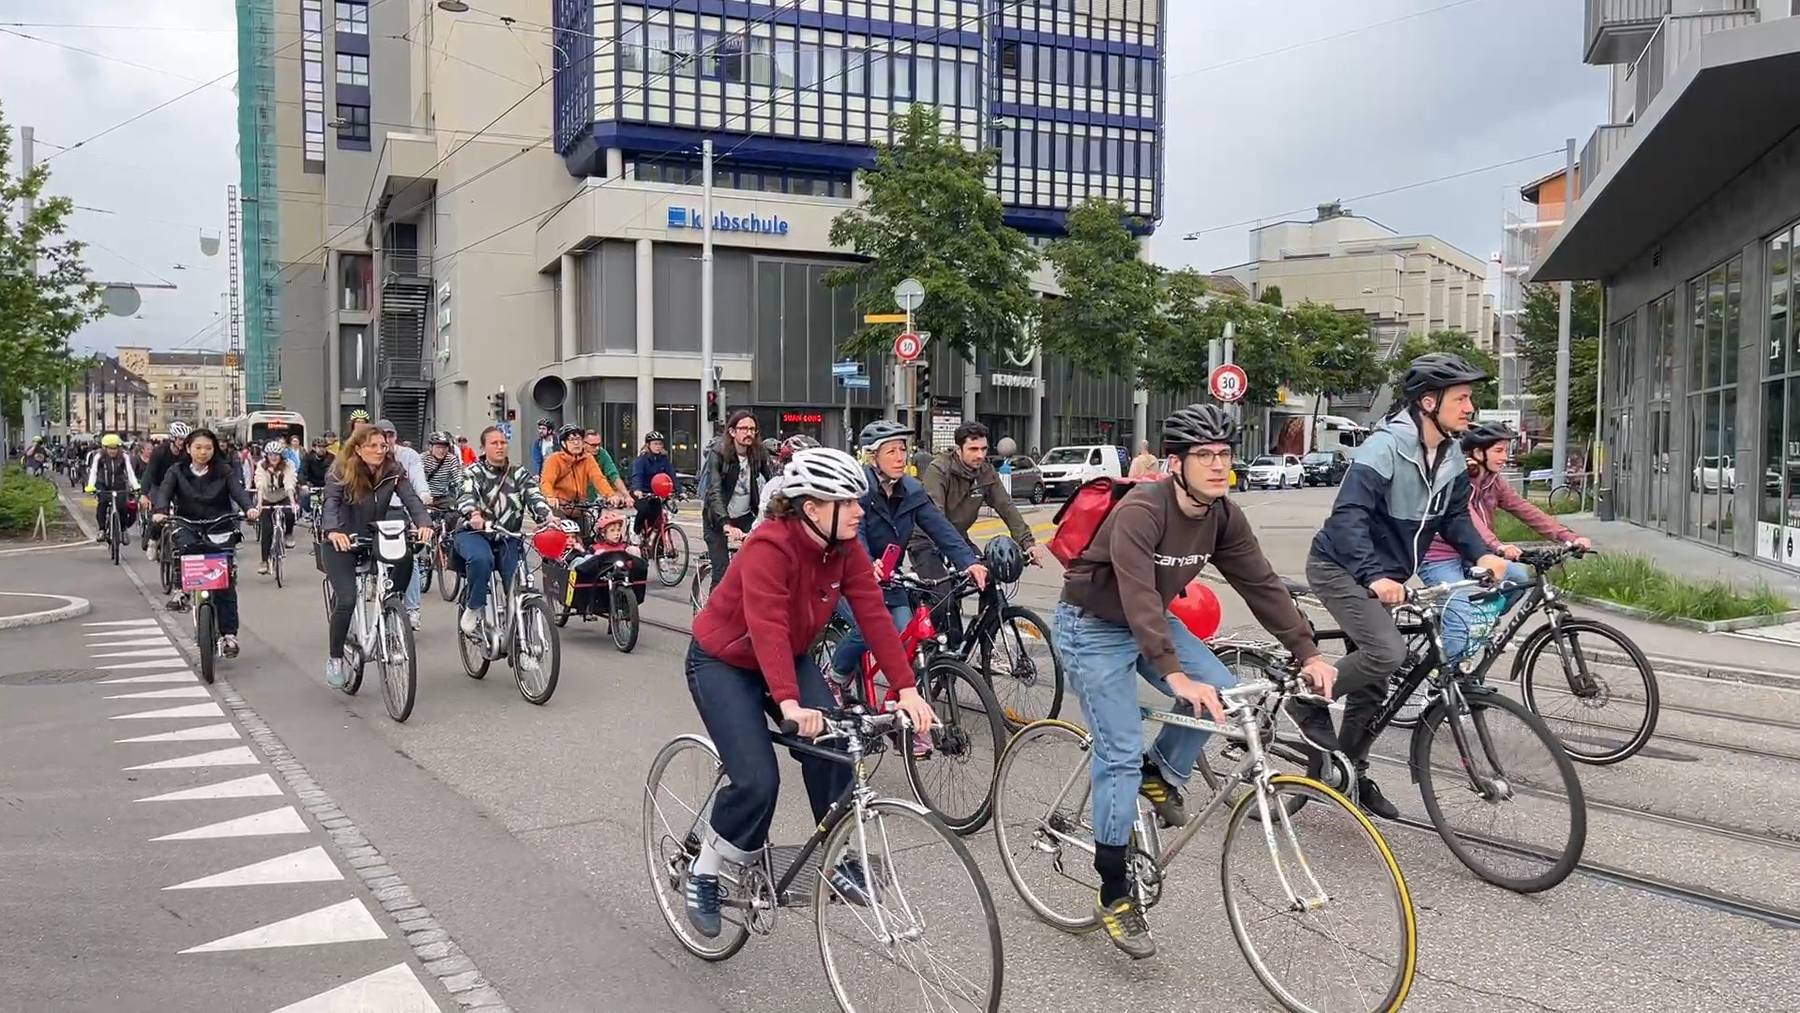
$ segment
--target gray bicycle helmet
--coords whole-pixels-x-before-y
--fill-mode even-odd
[[[451,435],[448,431],[435,431],[429,436],[428,443],[434,445],[443,445],[448,446],[453,444],[453,439]]]
[[[664,435],[660,431],[652,430],[645,435],[644,440],[646,444],[653,442],[666,442]]]
[[[559,444],[566,442],[570,437],[579,437],[584,435],[584,430],[579,426],[571,424],[565,424],[556,432],[556,442]]]
[[[1469,363],[1461,356],[1451,353],[1432,352],[1422,355],[1413,360],[1403,378],[1402,386],[1405,399],[1408,403],[1415,403],[1426,394],[1443,390],[1453,386],[1478,383],[1492,379],[1485,371]]]
[[[1477,424],[1464,431],[1461,437],[1461,445],[1465,453],[1474,453],[1485,449],[1496,443],[1511,441],[1520,435],[1507,423],[1498,421],[1491,421]]]
[[[1214,443],[1236,444],[1239,437],[1238,426],[1228,410],[1220,405],[1208,403],[1196,403],[1180,408],[1165,419],[1162,432],[1164,453],[1182,453],[1195,446]]]
[[[859,446],[865,450],[874,450],[881,445],[894,439],[908,439],[915,435],[914,430],[896,421],[881,419],[870,423],[862,429],[859,438]]]
[[[1002,584],[1009,584],[1020,580],[1024,567],[1024,554],[1019,544],[1010,536],[1000,535],[989,541],[983,551],[983,559],[988,568],[993,581]]]

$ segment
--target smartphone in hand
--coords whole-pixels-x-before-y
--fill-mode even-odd
[[[901,545],[897,543],[888,545],[878,563],[877,580],[886,581],[894,572],[899,563],[903,549]]]

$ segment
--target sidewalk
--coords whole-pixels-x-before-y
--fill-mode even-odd
[[[1762,584],[1786,597],[1800,609],[1800,573],[1764,563],[1750,557],[1736,556],[1626,521],[1602,521],[1589,514],[1562,515],[1558,520],[1613,552],[1651,557],[1662,568],[1689,580],[1719,581],[1747,589]]]

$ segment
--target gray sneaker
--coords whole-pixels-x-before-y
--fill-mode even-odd
[[[347,663],[342,659],[328,659],[325,668],[326,682],[333,688],[342,689],[349,683],[349,669]]]
[[[420,608],[413,608],[407,610],[409,624],[411,629],[416,632],[420,630],[422,625],[422,617]]]

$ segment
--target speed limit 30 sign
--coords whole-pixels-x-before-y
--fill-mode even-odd
[[[1235,364],[1229,363],[1216,367],[1209,376],[1209,390],[1213,397],[1219,401],[1229,403],[1238,401],[1246,395],[1248,387],[1247,376],[1244,370]]]

